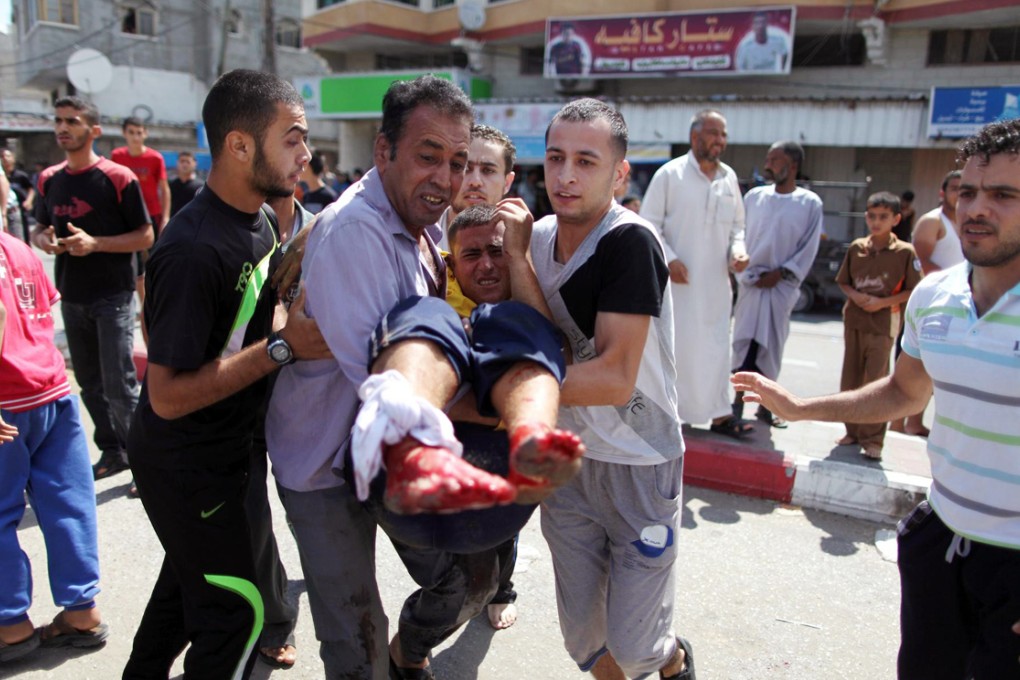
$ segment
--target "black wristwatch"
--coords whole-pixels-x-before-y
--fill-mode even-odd
[[[284,366],[293,363],[296,359],[291,348],[287,342],[282,338],[278,332],[272,332],[267,339],[267,352],[270,359],[280,366]]]

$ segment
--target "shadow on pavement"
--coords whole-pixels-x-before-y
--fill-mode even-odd
[[[457,639],[452,645],[435,656],[433,660],[437,677],[452,680],[473,680],[478,678],[479,669],[488,652],[496,631],[488,623],[484,609],[483,612],[469,621]]]

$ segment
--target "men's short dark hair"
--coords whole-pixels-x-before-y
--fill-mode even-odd
[[[188,151],[181,151],[179,152],[178,153],[178,158],[184,157],[188,158],[195,159],[195,156],[192,152]]]
[[[290,83],[272,74],[246,69],[238,69],[222,75],[209,91],[202,109],[202,117],[206,128],[211,156],[215,160],[223,150],[226,136],[232,131],[239,131],[250,135],[260,144],[267,130],[276,118],[278,104],[303,107],[303,99]]]
[[[694,114],[691,120],[689,132],[691,133],[700,131],[706,119],[710,117],[717,117],[722,119],[725,121],[724,115],[717,109],[704,109]]]
[[[776,142],[771,148],[779,148],[793,163],[797,165],[798,170],[802,168],[804,157],[804,152],[803,148],[798,142],[790,140]]]
[[[628,146],[628,132],[626,123],[622,115],[617,109],[606,103],[592,98],[582,98],[568,103],[556,113],[546,130],[545,139],[547,145],[551,128],[558,122],[591,122],[601,119],[605,120],[610,124],[611,140],[613,148],[619,159],[625,158]]]
[[[83,121],[90,125],[98,125],[100,121],[100,116],[98,108],[92,103],[82,98],[75,96],[66,96],[56,100],[54,104],[54,108],[71,108],[78,112]]]
[[[994,154],[1009,153],[1015,156],[1020,152],[1020,118],[988,124],[975,135],[964,142],[959,151],[958,160],[961,164],[976,156],[982,165],[986,165]]]
[[[316,176],[322,175],[325,169],[325,164],[323,158],[319,153],[312,151],[311,156],[308,162],[309,167]]]
[[[622,207],[628,207],[641,199],[638,196],[631,194],[625,196],[620,203]]]
[[[901,201],[908,201],[912,202],[915,198],[915,193],[910,190],[905,190],[901,195]]]
[[[883,191],[872,194],[867,198],[866,208],[875,208],[884,207],[889,209],[894,215],[901,214],[902,211],[900,198],[888,191]]]
[[[472,140],[477,139],[481,139],[485,141],[495,143],[503,147],[504,170],[503,172],[504,176],[509,174],[513,169],[516,162],[516,148],[509,136],[494,127],[482,124],[473,124],[471,132]]]
[[[459,87],[450,81],[435,76],[430,73],[412,80],[394,82],[389,88],[383,98],[382,122],[380,129],[390,146],[390,160],[395,159],[397,146],[403,133],[406,122],[411,113],[420,106],[429,106],[445,118],[466,118],[473,122],[474,114],[470,99]]]
[[[952,170],[945,175],[941,185],[941,190],[944,192],[947,188],[950,182],[954,179],[960,179],[962,175],[962,170]],[[962,148],[961,151],[962,154]]]
[[[146,129],[145,123],[139,118],[134,116],[126,117],[122,122],[122,131],[126,131],[128,126],[133,126],[140,127]]]
[[[498,209],[495,205],[481,204],[468,207],[458,215],[448,227],[447,238],[451,252],[457,239],[459,232],[465,229],[489,225],[496,219]]]

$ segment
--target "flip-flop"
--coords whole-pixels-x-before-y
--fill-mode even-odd
[[[44,648],[70,647],[77,648],[93,648],[103,645],[109,635],[109,627],[104,622],[90,629],[82,630],[74,627],[66,620],[64,610],[55,617],[51,623],[38,629],[41,641],[40,646]]]
[[[13,643],[5,643],[0,640],[0,663],[7,663],[16,660],[25,656],[36,650],[40,645],[40,636],[39,629],[35,629],[29,637],[19,642]]]

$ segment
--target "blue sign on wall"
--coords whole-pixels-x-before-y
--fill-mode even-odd
[[[929,137],[962,138],[975,134],[986,124],[1000,120],[1020,118],[1020,85],[1016,86],[998,86],[967,88],[945,88],[937,87],[932,89],[928,134]]]

